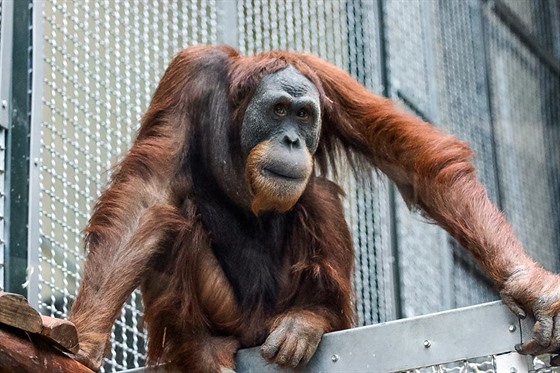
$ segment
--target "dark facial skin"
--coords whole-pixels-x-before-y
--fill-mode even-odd
[[[319,139],[321,111],[319,94],[315,86],[292,66],[266,76],[259,85],[246,110],[241,131],[241,149],[245,156],[257,158],[252,167],[252,183],[265,186],[272,198],[297,200],[304,189],[313,167],[312,157],[317,147]]]
[[[267,140],[293,150],[301,149],[306,146],[312,155],[315,151],[318,143],[320,126],[320,104],[318,91],[310,81],[291,66],[285,69],[264,77],[257,89],[246,110],[241,133],[241,139],[242,151],[246,154],[256,145],[261,142]]]

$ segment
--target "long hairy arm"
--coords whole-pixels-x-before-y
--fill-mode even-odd
[[[115,169],[109,185],[98,199],[85,232],[87,254],[82,281],[70,313],[70,320],[74,322],[78,330],[81,348],[77,359],[96,371],[101,365],[106,343],[113,323],[126,299],[137,286],[147,270],[154,255],[164,249],[162,245],[186,223],[178,210],[178,201],[187,198],[190,181],[183,167],[189,154],[189,142],[193,127],[197,122],[201,107],[207,107],[214,96],[220,73],[234,51],[224,47],[192,47],[179,52],[168,67],[153,96],[133,145]],[[175,182],[179,175],[183,175],[180,193],[175,188]]]
[[[560,277],[545,270],[525,253],[511,226],[500,211],[490,200],[483,185],[478,181],[471,160],[471,150],[466,144],[422,121],[395,108],[392,101],[372,94],[342,70],[314,56],[303,54],[299,57],[316,72],[320,79],[329,102],[323,116],[323,135],[327,137],[326,143],[340,142],[343,146],[364,155],[370,163],[388,175],[395,183],[409,206],[415,206],[447,231],[472,253],[495,283],[505,303],[520,317],[524,317],[527,311],[537,319],[532,339],[516,347],[519,352],[533,354],[556,351],[560,346]]]

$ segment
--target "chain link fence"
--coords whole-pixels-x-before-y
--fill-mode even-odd
[[[80,280],[84,252],[81,233],[95,200],[105,185],[112,165],[128,147],[156,84],[174,53],[188,45],[218,43],[224,34],[236,34],[239,51],[248,55],[273,48],[312,52],[345,69],[372,91],[399,100],[403,109],[412,111],[468,142],[475,149],[477,170],[492,199],[502,207],[528,251],[546,267],[557,272],[560,268],[558,245],[560,233],[560,153],[557,148],[560,138],[560,71],[541,55],[560,56],[560,16],[560,3],[552,0],[512,0],[502,4],[541,48],[540,55],[504,21],[493,1],[473,0],[236,0],[236,14],[224,12],[224,0],[148,0],[140,2],[109,0],[75,2],[67,0],[43,0],[42,5],[43,48],[34,52],[42,67],[41,132],[40,157],[37,161],[40,177],[40,240],[29,244],[39,250],[39,282],[37,291],[41,313],[65,318]],[[491,285],[480,272],[470,257],[442,230],[410,212],[384,176],[373,174],[358,178],[348,175],[340,179],[347,193],[345,206],[356,249],[355,286],[359,326],[433,312],[497,299]],[[104,367],[105,373],[144,365],[145,336],[141,327],[142,307],[140,293],[133,294],[113,328],[111,354]],[[492,371],[485,359],[474,363],[480,371]],[[227,29],[231,17],[235,17],[236,30]],[[444,371],[472,371],[454,367]]]

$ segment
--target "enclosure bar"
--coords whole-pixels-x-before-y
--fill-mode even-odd
[[[426,121],[433,124],[440,124],[440,113],[438,113],[439,103],[436,70],[437,72],[435,52],[436,49],[434,37],[435,31],[431,28],[435,27],[436,21],[434,13],[437,2],[431,2],[420,8],[421,17],[420,18],[422,31],[424,35],[422,43],[423,41],[426,74],[429,78],[427,80],[427,87],[428,103],[424,110],[424,116],[426,117]],[[405,92],[401,92],[403,95]]]
[[[492,164],[494,172],[494,183],[496,195],[496,201],[494,201],[501,211],[503,208],[503,188],[501,178],[501,172],[499,159],[498,144],[496,138],[496,122],[494,110],[494,106],[492,88],[492,66],[489,47],[490,38],[489,21],[485,14],[485,4],[478,3],[478,18],[480,22],[481,38],[482,49],[478,52],[483,54],[484,62],[485,66],[484,71],[484,76],[486,95],[487,107],[489,122],[492,159]]]
[[[9,129],[10,109],[9,103],[10,99],[11,69],[12,50],[13,30],[13,12],[14,0],[2,0],[2,11],[0,25],[1,25],[0,36],[0,121],[0,128]]]
[[[508,27],[511,32],[515,34],[524,45],[547,66],[556,73],[560,75],[560,62],[540,44],[515,13],[505,4],[500,0],[492,0],[490,4],[491,8],[499,19]]]
[[[403,317],[403,311],[401,291],[401,283],[400,260],[398,251],[399,243],[399,239],[397,227],[397,210],[396,203],[397,193],[395,184],[390,182],[388,187],[389,191],[388,195],[389,199],[390,239],[390,244],[391,254],[393,258],[392,267],[394,310],[395,308],[395,316],[398,320]],[[386,35],[384,6],[386,0],[377,0],[378,34],[380,76],[382,87],[382,95],[386,97],[390,97],[391,91],[388,69],[388,57]]]
[[[6,132],[10,126],[10,103],[11,71],[12,48],[13,32],[13,0],[2,0],[2,11],[0,23],[1,27],[0,32],[0,163],[0,184],[2,187],[0,190],[0,225],[0,289],[4,289],[5,263],[5,244],[6,240],[5,221],[6,212],[5,195],[7,188],[5,183],[6,173]]]
[[[433,314],[331,333],[325,335],[316,353],[304,371],[311,372],[339,372],[362,371],[389,372],[401,371],[511,352],[515,344],[522,342],[519,321],[500,301]],[[237,358],[237,372],[284,372],[274,366],[267,364],[260,355],[258,348],[239,351]],[[530,337],[530,321],[523,321],[523,338]]]
[[[28,245],[28,259],[27,268],[29,268],[27,275],[28,302],[35,308],[39,308],[39,267],[40,245],[40,155],[41,143],[42,109],[44,66],[43,55],[44,38],[43,9],[44,4],[43,0],[33,0],[32,27],[32,70],[31,93],[31,108],[29,148],[29,186]]]
[[[29,179],[29,158],[30,108],[31,52],[31,19],[32,1],[19,0],[14,2],[13,30],[12,69],[11,99],[8,104],[11,110],[11,124],[7,139],[7,145],[6,204],[7,208],[6,215],[6,253],[5,290],[27,296],[25,288],[28,253],[28,219]]]

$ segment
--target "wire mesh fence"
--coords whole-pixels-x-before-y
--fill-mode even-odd
[[[532,255],[547,268],[558,271],[559,256],[558,247],[558,216],[557,212],[558,172],[557,164],[558,154],[558,95],[560,87],[560,71],[553,71],[541,61],[507,29],[490,8],[486,8],[484,15],[488,30],[486,37],[486,42],[489,48],[490,88],[493,99],[491,109],[494,118],[496,139],[496,154],[503,208],[508,218],[514,226],[520,239]]]
[[[375,26],[380,20],[376,1],[356,1],[350,2],[343,0],[321,1],[260,1],[238,1],[239,46],[241,53],[252,54],[267,50],[281,49],[311,52],[350,72],[354,77],[371,90],[381,94],[383,89],[381,80],[380,57],[380,35]],[[356,251],[356,273],[354,285],[357,296],[357,310],[359,326],[394,319],[396,315],[393,286],[389,200],[389,188],[386,179],[373,174],[359,179],[348,176],[343,179],[344,188],[349,195],[345,204],[347,218],[352,230],[355,247],[361,248]]]
[[[529,252],[548,268],[559,271],[560,218],[555,213],[560,205],[560,154],[557,149],[560,138],[560,73],[541,59],[497,16],[492,1],[466,0],[327,0],[321,1],[237,0],[235,14],[224,14],[220,0],[177,0],[132,2],[124,0],[83,1],[45,0],[42,5],[43,49],[33,55],[42,59],[42,124],[40,159],[40,242],[29,244],[40,248],[39,288],[41,312],[65,318],[79,282],[84,254],[81,231],[86,223],[92,206],[109,176],[110,168],[129,145],[158,80],[173,54],[187,45],[218,43],[220,33],[236,33],[241,53],[251,54],[276,48],[312,52],[345,69],[372,91],[399,99],[404,109],[414,112],[468,142],[475,149],[477,170],[492,199],[501,205]],[[355,292],[360,326],[407,316],[413,316],[496,299],[491,286],[465,252],[440,229],[409,211],[383,176],[374,174],[359,179],[348,175],[340,179],[347,193],[345,206],[356,249]],[[133,293],[111,334],[112,348],[103,370],[115,371],[144,365],[145,336],[141,327],[142,307],[140,293]],[[549,53],[559,55],[560,19],[547,16],[560,10],[557,1],[510,1],[506,4]],[[227,17],[236,17],[237,30],[224,29]],[[539,16],[546,14],[547,26],[538,25]]]
[[[84,254],[81,231],[87,222],[89,211],[106,182],[112,165],[129,145],[152,92],[172,55],[186,45],[200,43],[215,43],[217,30],[215,2],[150,1],[138,2],[105,0],[101,1],[74,2],[61,0],[47,0],[43,7],[44,37],[44,54],[43,113],[41,154],[40,241],[40,264],[39,273],[40,311],[58,317],[66,317],[79,282]],[[111,335],[111,356],[104,367],[106,371],[142,366],[144,362],[145,336],[139,324],[142,313],[140,294],[134,292],[118,319]]]

